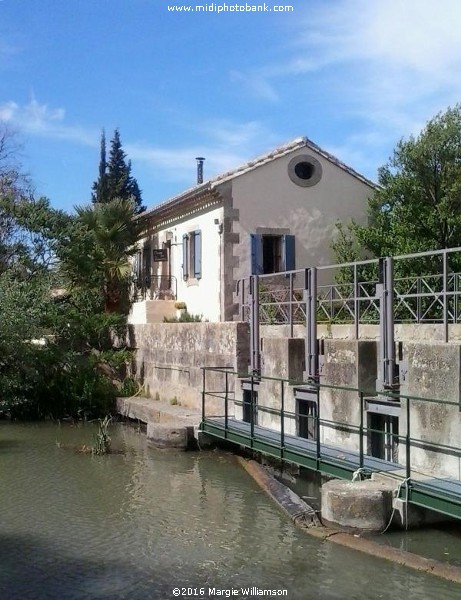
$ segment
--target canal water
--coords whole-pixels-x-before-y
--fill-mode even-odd
[[[74,448],[92,443],[95,429],[92,425],[27,425],[0,423],[0,600],[97,599],[126,599],[221,598],[233,592],[232,598],[253,598],[266,597],[244,589],[287,590],[286,598],[305,600],[315,599],[368,600],[404,597],[408,600],[457,599],[461,597],[461,586],[325,542],[314,539],[297,529],[260,489],[231,455],[219,452],[185,453],[158,452],[147,447],[145,435],[125,425],[115,425],[110,429],[114,447],[124,452],[100,457],[75,453]],[[173,595],[174,588],[179,588],[179,596]]]

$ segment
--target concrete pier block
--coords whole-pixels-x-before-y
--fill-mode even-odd
[[[216,438],[210,435],[195,428],[194,431],[194,436],[198,443],[198,447],[201,449],[207,449],[212,448],[216,446]]]
[[[150,445],[163,449],[177,449],[186,450],[189,444],[190,433],[189,432],[189,427],[185,426],[176,426],[153,423],[147,423],[147,438]]]
[[[355,451],[359,450],[360,440],[358,430],[361,420],[361,406],[359,394],[346,388],[360,389],[371,393],[375,388],[377,375],[377,344],[373,341],[324,339],[325,358],[321,382],[334,387],[320,388],[320,419],[342,425],[336,428],[330,425],[321,427],[321,442],[337,446]]]
[[[392,516],[394,485],[384,482],[367,480],[356,482],[333,480],[324,484],[321,489],[321,508],[322,520],[326,525],[376,532],[384,530]]]

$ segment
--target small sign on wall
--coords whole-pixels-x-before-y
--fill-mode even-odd
[[[153,249],[153,261],[156,262],[164,262],[168,260],[168,255],[166,247],[165,249]]]

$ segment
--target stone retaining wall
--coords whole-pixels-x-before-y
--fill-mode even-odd
[[[146,391],[154,398],[200,410],[202,402],[201,395],[203,383],[203,366],[228,367],[239,372],[247,372],[249,361],[249,327],[247,323],[239,322],[227,322],[223,323],[166,323],[135,325],[129,326],[129,340],[131,348],[137,350],[133,368],[135,377],[146,386]],[[225,377],[219,373],[207,373],[207,389],[225,390]],[[222,402],[207,400],[207,413],[223,414]],[[234,378],[229,378],[230,392],[234,386]]]

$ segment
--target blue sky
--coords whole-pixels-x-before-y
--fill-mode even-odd
[[[377,168],[388,160],[397,141],[419,131],[435,113],[461,101],[461,2],[457,0],[283,0],[267,1],[267,7],[292,4],[292,12],[192,12],[168,11],[176,3],[165,0],[0,0],[0,120],[19,133],[23,146],[21,158],[24,169],[30,173],[38,194],[47,195],[54,206],[71,210],[74,205],[88,202],[98,166],[100,132],[104,126],[108,140],[117,126],[146,203],[149,207],[195,184],[195,156],[205,156],[205,178],[234,167],[303,134],[372,180],[377,178]]]

